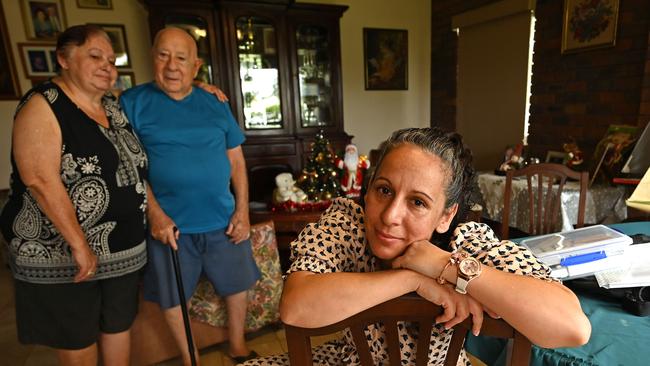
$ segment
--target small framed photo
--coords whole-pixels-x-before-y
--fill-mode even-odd
[[[113,87],[113,89],[123,91],[132,87],[136,85],[135,82],[135,77],[133,72],[119,72],[118,75],[117,79]]]
[[[619,0],[565,0],[564,5],[563,34],[562,32],[562,54],[567,53],[596,48],[615,46],[619,4]]]
[[[11,48],[11,44],[9,39],[3,10],[0,5],[0,100],[14,100],[20,98],[21,94],[17,73]]]
[[[116,59],[116,66],[119,68],[128,68],[131,66],[127,42],[127,39],[124,25],[118,24],[91,24],[102,28],[106,32],[111,40],[112,45],[115,53]]]
[[[45,79],[56,75],[57,69],[56,51],[55,53],[56,46],[49,43],[18,43],[18,46],[22,62],[26,77],[32,79],[34,78]]]
[[[276,39],[275,28],[264,28],[263,31],[263,39],[264,53],[269,55],[273,55],[276,54]]]
[[[563,164],[564,165],[568,159],[568,157],[567,153],[559,151],[548,151],[546,155],[545,163]]]
[[[113,8],[112,4],[112,0],[77,0],[77,7],[79,8],[96,9],[106,9],[108,10]]]
[[[365,79],[365,90],[408,90],[408,34],[407,30],[363,28],[363,32]]]
[[[34,40],[50,40],[55,41],[58,35],[66,29],[65,12],[64,14],[63,0],[19,0],[26,32],[27,39]]]

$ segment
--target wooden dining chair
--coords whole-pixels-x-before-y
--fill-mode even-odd
[[[399,343],[397,321],[405,321],[417,324],[420,334],[431,334],[432,328],[435,323],[435,318],[442,313],[442,308],[415,294],[409,294],[385,302],[331,325],[318,328],[302,328],[284,324],[291,366],[303,366],[312,365],[312,354],[310,337],[331,334],[349,328],[351,332],[361,364],[365,366],[374,365],[364,330],[367,325],[380,322],[384,325],[389,353],[390,365],[401,365],[401,355]],[[495,319],[485,316],[481,330],[481,334],[501,338],[508,338],[513,341],[509,351],[507,365],[514,366],[528,366],[531,353],[532,345],[530,341],[504,321]],[[447,353],[445,366],[456,366],[467,335],[472,326],[471,317],[456,326]],[[427,365],[430,342],[430,337],[424,337],[418,338],[416,360],[416,366]]]
[[[539,164],[533,164],[519,170],[513,170],[507,171],[504,195],[504,204],[501,228],[501,239],[509,239],[509,227],[512,196],[512,182],[515,177],[526,176],[527,186],[529,216],[528,235],[539,235],[558,231],[561,227],[559,217],[560,213],[561,195],[568,177],[569,178],[578,180],[580,185],[577,223],[576,227],[584,226],[584,221],[589,173],[574,171],[562,164],[543,163]]]

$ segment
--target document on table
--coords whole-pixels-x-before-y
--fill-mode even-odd
[[[630,197],[626,202],[627,205],[643,211],[650,212],[650,169],[648,169],[641,180],[636,188]]]
[[[637,244],[627,247],[624,255],[628,260],[629,266],[621,267],[615,269],[602,271],[594,274],[600,287],[609,288],[620,288],[646,286],[650,286],[650,243],[643,244]]]

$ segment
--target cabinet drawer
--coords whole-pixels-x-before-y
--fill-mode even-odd
[[[245,144],[242,146],[244,153],[247,157],[265,156],[280,155],[296,155],[296,147],[294,143],[275,143],[273,144],[255,144],[249,145]]]

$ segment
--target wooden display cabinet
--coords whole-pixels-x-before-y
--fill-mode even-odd
[[[229,96],[233,113],[247,137],[243,147],[248,169],[251,201],[268,202],[275,186],[274,177],[281,172],[291,172],[297,177],[310,153],[310,147],[316,133],[321,129],[330,141],[336,153],[342,152],[352,138],[344,132],[339,21],[348,6],[295,3],[288,0],[247,1],[207,0],[143,0],[149,12],[149,20],[152,38],[164,26],[178,26],[187,30],[196,40],[204,65],[198,75],[202,80],[216,84]]]

